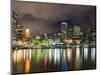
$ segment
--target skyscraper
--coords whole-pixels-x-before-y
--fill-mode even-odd
[[[67,40],[72,39],[72,26],[69,21],[65,20],[63,20],[60,22],[61,28],[61,36],[63,40]]]
[[[11,28],[11,34],[12,38],[10,39],[12,39],[12,43],[15,43],[16,41],[16,29],[18,21],[18,18],[16,17],[18,17],[16,13],[12,10],[11,15],[12,19],[11,17],[11,25],[12,23]]]

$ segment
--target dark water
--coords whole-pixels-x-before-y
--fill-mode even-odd
[[[45,72],[66,71],[80,70],[95,69],[96,67],[96,52],[95,48],[91,47],[83,47],[85,48],[79,47],[68,47],[70,48],[62,49],[57,48],[53,49],[55,48],[51,49],[30,49],[14,50],[12,53],[12,72],[15,73],[32,73]]]

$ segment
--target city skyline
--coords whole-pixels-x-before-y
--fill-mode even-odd
[[[17,74],[38,73],[47,72],[70,71],[81,70],[96,69],[96,6],[85,5],[63,4],[51,3],[33,2],[29,2],[15,1],[16,0],[12,1],[11,18],[11,41],[11,46],[12,50],[11,57],[12,61],[11,59],[12,74]]]

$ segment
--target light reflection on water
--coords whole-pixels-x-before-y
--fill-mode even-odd
[[[95,52],[95,48],[91,48],[91,57],[92,61],[94,61],[96,56]]]
[[[30,71],[30,66],[31,66],[30,62],[31,62],[29,58],[27,57],[29,56],[26,56],[25,67],[25,73],[29,73]]]
[[[79,48],[80,47],[76,48],[76,60],[75,65],[75,69],[80,69],[81,67],[82,61],[81,63],[82,59],[80,53],[80,49]]]
[[[59,49],[60,48],[50,49],[30,49],[16,50],[12,53],[12,57],[13,65],[16,66],[18,67],[16,67],[14,72],[19,73],[24,73],[35,72],[50,71],[64,71],[71,70],[86,69],[91,68],[91,65],[89,65],[93,62],[95,62],[95,48],[91,48],[90,53],[88,49],[89,48],[83,48],[83,50],[80,49],[80,47],[72,47],[74,48]],[[85,64],[90,66],[88,66],[84,67]],[[95,64],[96,63],[92,64],[93,67]],[[88,64],[88,62],[90,62],[90,63]],[[56,70],[53,70],[54,69]]]
[[[84,60],[86,60],[87,62],[88,56],[88,48],[84,48]]]

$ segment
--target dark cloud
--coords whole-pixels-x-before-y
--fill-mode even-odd
[[[30,14],[26,14],[24,15],[19,19],[22,21],[34,21],[36,19]]]
[[[18,17],[19,23],[23,25],[24,27],[24,29],[29,28],[30,28],[31,32],[33,35],[36,34],[48,33],[52,32],[59,31],[59,29],[61,28],[57,27],[56,22],[60,19],[65,17],[69,18],[72,23],[75,24],[79,24],[82,28],[83,31],[90,26],[90,27],[94,28],[92,27],[95,27],[95,23],[96,23],[95,19],[96,15],[95,16],[96,12],[96,8],[95,6],[91,6],[77,5],[67,4],[63,4],[47,3],[33,2],[13,1],[12,2],[12,10],[14,10],[18,15]]]

